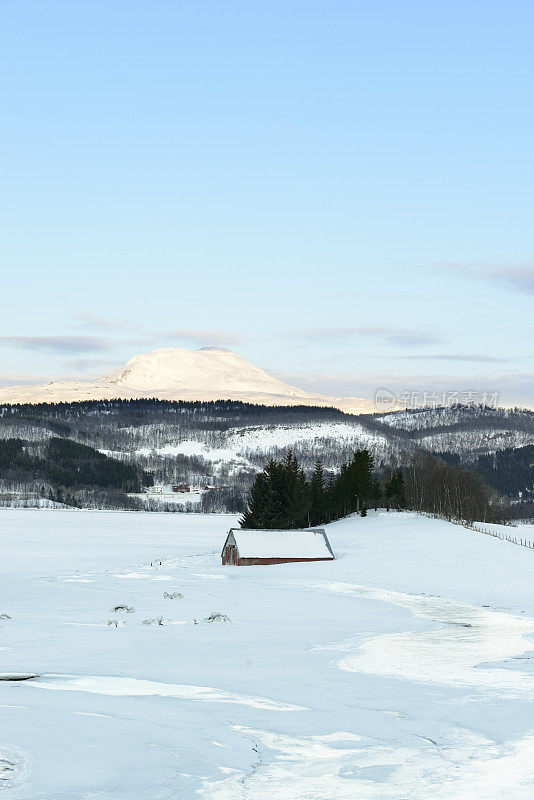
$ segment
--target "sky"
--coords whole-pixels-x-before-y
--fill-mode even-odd
[[[0,386],[66,377],[88,379],[111,372],[135,354],[163,347],[224,346],[296,386],[330,394],[372,397],[375,389],[498,392],[502,403],[534,407],[533,317],[534,285],[534,81],[534,5],[530,2],[382,2],[294,0],[193,0],[31,1],[5,2],[0,7],[0,153],[2,190],[0,194]]]

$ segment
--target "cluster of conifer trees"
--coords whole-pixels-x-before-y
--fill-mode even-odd
[[[351,460],[343,465],[338,473],[326,475],[320,461],[316,462],[315,469],[308,480],[297,459],[290,451],[282,461],[271,460],[262,472],[257,475],[249,494],[248,507],[240,522],[243,528],[289,529],[314,526],[334,521],[355,512],[366,515],[368,507],[404,509],[427,512],[449,520],[468,521],[497,521],[507,518],[507,505],[484,484],[480,477],[470,470],[451,465],[429,453],[416,452],[404,468],[387,468],[379,477],[373,470],[373,458],[367,449],[355,451]]]
[[[323,524],[355,512],[365,515],[368,506],[379,506],[385,497],[387,503],[397,508],[404,508],[404,479],[401,471],[393,472],[383,486],[373,472],[373,458],[367,449],[355,451],[352,459],[343,465],[336,476],[325,475],[320,459],[316,462],[314,471],[308,480],[297,459],[290,451],[282,461],[271,460],[262,472],[257,475],[250,492],[247,510],[239,523],[245,528],[291,529]]]

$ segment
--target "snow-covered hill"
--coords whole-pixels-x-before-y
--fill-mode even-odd
[[[0,403],[76,402],[88,400],[154,398],[165,400],[197,400],[210,401],[225,399],[273,406],[288,405],[308,405],[334,407],[350,413],[364,413],[373,410],[370,403],[361,398],[337,398],[311,393],[286,384],[227,349],[218,347],[207,347],[192,351],[180,348],[166,348],[135,356],[122,368],[111,374],[92,381],[54,381],[47,384],[5,387],[0,389]]]
[[[435,452],[454,452],[468,459],[505,449],[523,447],[534,443],[534,411],[526,409],[512,409],[469,406],[456,406],[448,408],[443,408],[400,411],[375,417],[372,423],[374,429],[394,438],[411,441],[412,445]]]

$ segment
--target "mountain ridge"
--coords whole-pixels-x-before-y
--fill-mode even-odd
[[[43,384],[0,387],[0,403],[13,404],[17,403],[70,402],[93,400],[154,398],[164,400],[197,400],[204,401],[224,399],[275,406],[286,405],[312,405],[337,408],[348,413],[365,413],[374,410],[370,402],[358,397],[335,397],[309,392],[287,384],[229,350],[221,347],[204,347],[197,350],[189,350],[182,348],[163,348],[133,356],[124,366],[113,372],[91,381],[53,381]]]

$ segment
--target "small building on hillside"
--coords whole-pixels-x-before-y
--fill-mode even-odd
[[[231,529],[227,536],[221,555],[223,565],[234,565],[238,566],[279,564],[295,562],[328,561],[335,559],[324,529],[315,529],[277,531],[273,530],[243,529]]]
[[[176,493],[190,492],[190,486],[184,483],[180,483],[182,484],[174,485],[172,487],[172,491]]]

